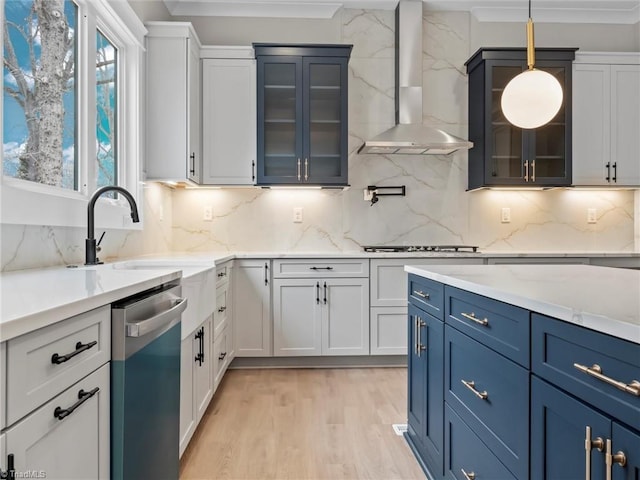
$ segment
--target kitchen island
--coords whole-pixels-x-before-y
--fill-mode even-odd
[[[409,331],[408,414],[407,440],[429,478],[547,478],[636,478],[640,469],[640,271],[581,265],[484,265],[436,266],[408,266]]]

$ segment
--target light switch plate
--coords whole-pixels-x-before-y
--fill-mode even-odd
[[[511,212],[509,207],[503,207],[501,210],[501,223],[510,223],[511,221]]]

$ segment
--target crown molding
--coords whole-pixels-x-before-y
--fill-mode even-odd
[[[262,17],[283,18],[332,18],[340,8],[394,10],[399,0],[210,0],[163,0],[172,16]],[[532,14],[534,21],[542,23],[621,24],[636,24],[640,22],[640,3],[636,0],[534,0]],[[479,22],[524,22],[528,17],[528,3],[524,0],[422,0],[426,10],[439,11],[469,11]]]

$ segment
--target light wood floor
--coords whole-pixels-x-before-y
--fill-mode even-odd
[[[363,479],[421,479],[425,478],[403,437],[396,435],[391,425],[395,423],[406,423],[406,368],[356,368],[350,369],[307,369],[229,370],[225,376],[181,461],[180,479],[227,479],[231,480],[266,479],[316,480]]]

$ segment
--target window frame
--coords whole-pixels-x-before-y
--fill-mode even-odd
[[[144,142],[142,127],[143,114],[144,40],[146,29],[129,4],[120,0],[74,0],[78,8],[77,31],[77,103],[76,116],[77,128],[76,153],[78,160],[78,190],[65,189],[0,175],[0,224],[40,225],[70,227],[87,227],[87,204],[96,187],[96,88],[95,67],[96,35],[97,29],[114,44],[118,50],[117,105],[118,116],[116,130],[118,149],[118,185],[127,189],[137,201],[141,222],[136,224],[132,223],[128,203],[120,195],[117,200],[101,197],[96,204],[96,228],[142,230],[143,211],[142,158]],[[4,22],[4,0],[0,0],[0,22]],[[3,107],[4,94],[0,98],[0,108]],[[4,124],[0,115],[0,130]],[[0,152],[0,162],[3,156]]]

